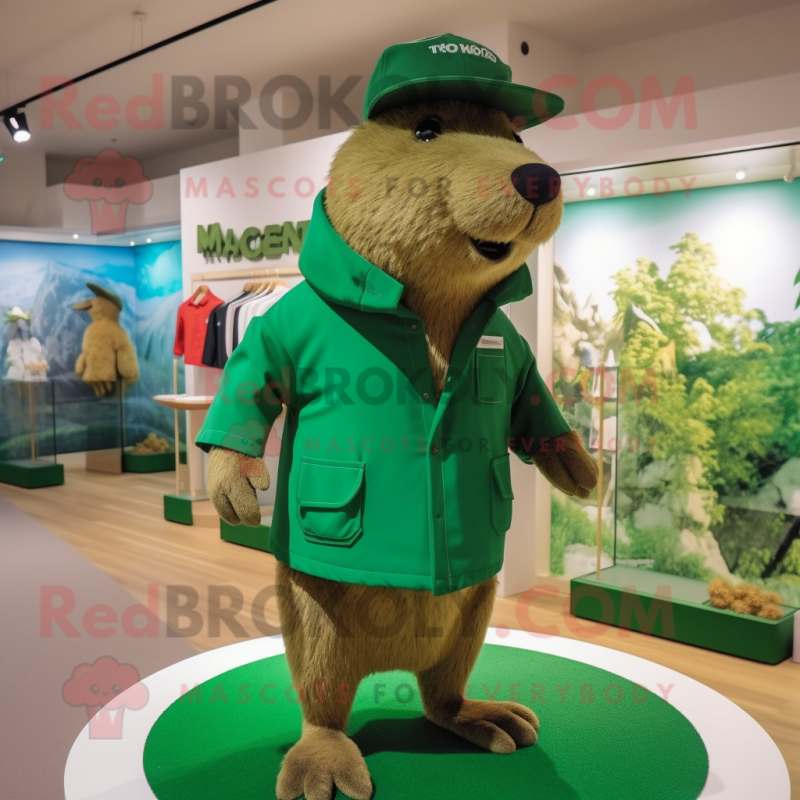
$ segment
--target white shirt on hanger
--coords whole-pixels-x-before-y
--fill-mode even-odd
[[[239,341],[243,340],[246,330],[250,323],[254,318],[263,314],[284,295],[290,290],[286,287],[278,286],[271,292],[264,292],[256,296],[239,311],[238,327]]]

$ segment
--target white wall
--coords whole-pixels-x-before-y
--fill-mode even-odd
[[[74,168],[77,159],[50,157],[41,152],[26,149],[18,144],[5,147],[5,159],[0,164],[0,226],[59,228],[84,233],[91,231],[91,219],[87,203],[68,200],[64,192],[63,181]],[[179,189],[179,172],[183,167],[237,156],[239,152],[239,141],[237,136],[227,138],[142,161],[143,174],[153,183],[153,195],[147,203],[140,206],[129,205],[125,227],[130,230],[179,224],[180,216]]]
[[[207,163],[237,156],[239,155],[239,138],[235,135],[226,138],[159,156],[142,159],[143,174],[151,180],[169,176],[178,176],[180,170],[189,166]]]
[[[44,212],[39,203],[46,179],[45,157],[43,153],[26,149],[21,145],[14,144],[4,147],[4,159],[0,164],[0,225],[15,226],[45,225]],[[9,137],[2,137],[3,142],[10,141]]]
[[[499,575],[498,595],[507,596],[525,591],[538,581],[547,578],[550,572],[550,523],[551,485],[534,466],[527,465],[517,458],[512,458],[512,481],[515,495],[512,525],[506,536],[505,563]],[[528,261],[533,283],[533,295],[508,307],[509,316],[519,333],[526,338],[536,356],[539,372],[546,379],[553,371],[553,306],[546,301],[553,295],[553,240],[538,248]]]
[[[800,49],[795,42],[800,25],[800,4],[626,45],[580,53],[520,25],[510,24],[508,52],[514,80],[536,86],[552,75],[571,75],[577,79],[576,89],[553,88],[568,101],[563,116],[523,133],[524,141],[561,172],[674,158],[800,140]],[[690,78],[693,89],[670,127],[654,109],[650,126],[642,115],[642,89],[645,76],[656,76],[666,98],[670,99],[682,76]],[[607,119],[629,119],[623,124],[612,124],[609,129],[586,118],[582,92],[592,80],[599,80],[607,85],[597,93],[593,107]],[[630,85],[632,102],[623,106],[620,94],[604,76],[612,76]],[[685,108],[693,106],[696,112],[696,128],[686,118]],[[529,56],[523,56],[519,47],[523,40],[530,44]]]
[[[48,187],[37,195],[33,202],[34,213],[28,215],[28,226],[42,226],[51,230],[57,229],[84,234],[91,232],[91,210],[88,202],[72,200],[66,195],[63,184]],[[125,229],[129,232],[176,225],[180,219],[179,175],[173,175],[152,181],[152,196],[145,204],[128,204],[125,219]]]

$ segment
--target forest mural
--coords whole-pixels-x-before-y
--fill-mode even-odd
[[[617,563],[705,580],[716,575],[739,578],[779,591],[790,604],[800,606],[800,184],[777,181],[697,190],[687,194],[616,199],[568,205],[556,242],[554,388],[566,414],[596,453],[601,402],[604,418],[605,482],[603,496],[604,565]],[[553,496],[551,572],[568,576],[589,573],[596,533],[597,496],[582,503]],[[605,384],[601,401],[600,364]]]
[[[56,442],[47,419],[39,419],[41,454],[73,452],[135,444],[153,432],[173,443],[173,412],[153,402],[152,395],[172,391],[172,347],[177,309],[181,301],[181,265],[180,242],[157,243],[134,248],[0,241],[0,314],[6,315],[15,307],[30,313],[30,334],[42,344],[53,389]],[[91,321],[86,313],[71,310],[74,303],[93,296],[86,284],[88,280],[116,293],[124,304],[119,320],[136,348],[140,371],[140,381],[125,389],[124,412],[119,397],[99,397],[73,372],[84,332]],[[29,447],[27,410],[17,386],[3,380],[0,395],[0,458],[24,458]],[[0,352],[7,354],[11,325],[5,324],[0,332]]]

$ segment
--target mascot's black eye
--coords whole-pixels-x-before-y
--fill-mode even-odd
[[[92,182],[94,186],[98,187],[102,186],[102,179],[98,177],[96,177]]]
[[[523,141],[521,137],[515,132],[513,134],[515,141],[519,143],[523,143]]]
[[[441,134],[441,126],[438,120],[431,118],[426,118],[418,123],[415,128],[415,136],[418,141],[424,142],[428,142],[434,139]]]
[[[123,178],[119,177],[115,179],[114,184],[117,188],[121,188],[124,184],[125,183]]]

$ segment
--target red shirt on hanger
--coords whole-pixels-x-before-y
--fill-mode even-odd
[[[222,304],[222,300],[209,291],[196,302],[194,297],[190,297],[179,306],[178,310],[175,340],[173,352],[177,356],[184,355],[184,362],[189,365],[202,366],[202,356],[206,335],[208,319],[213,309]]]

